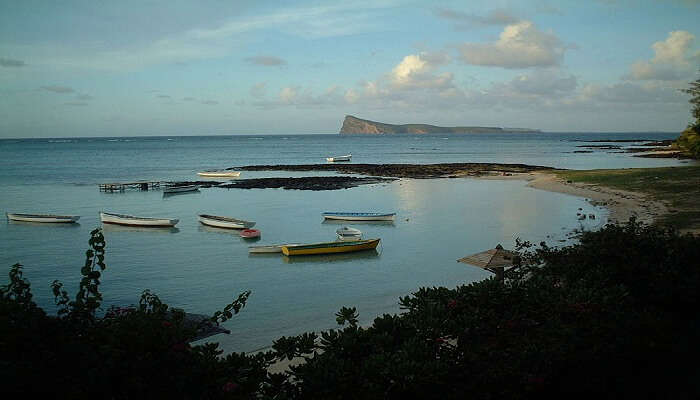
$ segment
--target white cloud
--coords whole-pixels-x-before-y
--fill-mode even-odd
[[[300,88],[298,87],[284,87],[279,94],[279,96],[280,100],[284,103],[289,104],[293,103],[298,97],[299,96]]]
[[[453,74],[447,72],[439,74],[432,72],[440,65],[449,62],[449,56],[442,53],[423,53],[419,54],[405,56],[401,62],[393,68],[390,74],[390,78],[391,84],[398,88],[443,88],[452,86]]]
[[[700,51],[692,52],[692,47],[695,36],[686,31],[671,31],[666,40],[655,42],[652,46],[654,53],[654,57],[648,61],[640,61],[632,64],[630,74],[625,77],[634,80],[664,80],[668,81],[688,78],[692,75],[700,62]]]
[[[548,66],[554,66],[559,64],[567,48],[557,36],[550,32],[540,31],[531,21],[520,21],[520,22],[506,26],[495,43],[465,43],[460,46],[461,57],[462,61],[468,64],[486,66],[495,66],[505,68],[522,68]]]

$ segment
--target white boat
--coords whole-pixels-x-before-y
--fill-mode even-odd
[[[190,192],[194,191],[198,191],[199,187],[199,185],[173,185],[171,186],[167,186],[163,189],[163,193],[167,194],[176,193]]]
[[[268,254],[273,253],[282,253],[282,246],[286,246],[290,247],[298,245],[296,244],[280,244],[276,245],[269,245],[249,246],[249,253],[261,254],[266,253]]]
[[[362,239],[362,232],[356,228],[346,227],[339,228],[336,232],[339,241],[354,241]]]
[[[350,154],[346,155],[333,157],[328,157],[325,159],[329,162],[349,161],[351,161],[351,159],[352,155]]]
[[[6,213],[8,220],[15,221],[31,222],[44,223],[74,223],[79,220],[80,216],[53,215],[49,214],[33,214],[11,213]]]
[[[178,219],[143,217],[134,216],[122,214],[109,213],[105,212],[100,212],[100,218],[103,223],[131,226],[154,227],[173,227],[180,221]]]
[[[205,177],[239,177],[241,173],[242,172],[236,171],[232,171],[224,170],[222,171],[204,171],[196,173],[200,176]]]
[[[360,221],[393,221],[395,217],[395,213],[382,213],[360,212],[324,212],[322,216],[326,219],[337,220]]]
[[[221,228],[236,229],[248,229],[254,226],[256,223],[252,221],[247,221],[233,218],[229,217],[209,215],[203,214],[198,214],[199,222],[205,225]]]

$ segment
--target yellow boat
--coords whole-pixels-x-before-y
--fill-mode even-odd
[[[282,251],[285,256],[301,255],[308,255],[327,254],[352,252],[366,250],[375,249],[380,241],[380,239],[370,239],[366,240],[349,241],[331,242],[326,242],[301,245],[288,245],[282,246]]]

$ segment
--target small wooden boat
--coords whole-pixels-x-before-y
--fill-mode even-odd
[[[198,214],[199,222],[205,225],[221,228],[234,229],[248,229],[253,227],[256,223],[252,221],[247,221],[233,218],[229,217],[209,215],[203,214]]]
[[[167,186],[163,189],[163,193],[166,194],[180,193],[198,191],[199,189],[199,185],[169,185],[171,186]]]
[[[362,232],[357,229],[345,226],[338,229],[336,232],[338,240],[345,241],[356,241],[362,239]]]
[[[282,246],[296,246],[299,244],[278,244],[276,245],[267,245],[253,246],[249,246],[249,253],[254,254],[259,254],[268,253],[266,254],[275,253],[282,253]]]
[[[100,212],[100,218],[103,223],[131,226],[152,227],[173,227],[180,221],[178,219],[143,217],[134,216],[122,214],[109,213],[105,212]]]
[[[8,220],[15,221],[31,222],[44,223],[74,223],[79,220],[80,216],[53,215],[49,214],[33,214],[11,213],[6,213]]]
[[[236,171],[232,171],[224,170],[222,171],[204,171],[196,173],[200,176],[207,177],[239,177],[241,173],[242,172]]]
[[[325,159],[329,162],[334,162],[351,161],[351,159],[352,155],[350,154],[346,155],[333,157],[328,157]]]
[[[326,242],[311,244],[306,244],[290,246],[282,246],[282,250],[283,254],[288,256],[303,255],[331,254],[334,253],[343,253],[374,249],[375,249],[380,241],[380,239],[367,239],[369,240],[348,241]]]
[[[342,220],[357,221],[393,221],[396,213],[381,213],[359,212],[324,212],[322,216],[326,219]]]
[[[240,236],[247,239],[256,238],[260,237],[261,234],[259,230],[255,229],[245,229],[240,232]]]

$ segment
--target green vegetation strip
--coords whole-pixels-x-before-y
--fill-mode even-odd
[[[657,200],[667,202],[670,212],[658,220],[659,224],[680,229],[700,229],[700,206],[697,201],[700,196],[700,166],[650,168],[585,170],[586,171],[556,170],[556,174],[563,179],[578,183],[586,183],[600,185],[616,189],[645,193]]]

